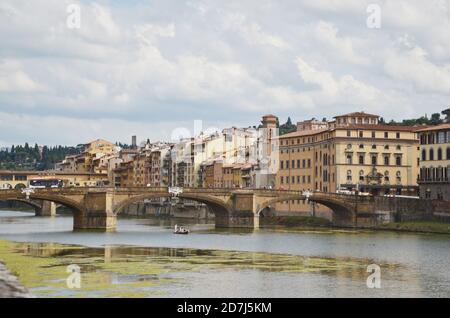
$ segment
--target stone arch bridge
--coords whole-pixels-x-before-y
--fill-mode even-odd
[[[333,222],[338,225],[351,226],[357,225],[358,217],[376,216],[373,197],[369,197],[317,192],[311,193],[308,198],[301,192],[297,191],[252,189],[223,189],[183,188],[177,197],[205,203],[215,215],[216,227],[247,227],[254,228],[259,226],[259,217],[264,210],[277,202],[289,200],[309,200],[329,207],[333,212]],[[146,199],[172,197],[168,187],[103,188],[66,188],[34,189],[28,196],[20,189],[0,190],[0,200],[13,200],[25,202],[35,206],[36,210],[44,211],[40,215],[52,215],[45,206],[44,202],[51,202],[69,207],[74,213],[74,229],[86,229],[113,230],[116,226],[116,217],[126,206]]]

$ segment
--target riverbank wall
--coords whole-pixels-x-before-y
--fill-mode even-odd
[[[427,200],[404,198],[395,198],[395,200],[389,200],[389,198],[383,197],[375,197],[375,205],[376,213],[388,215],[388,221],[393,222],[427,221],[435,221],[450,222],[450,201],[431,200]]]

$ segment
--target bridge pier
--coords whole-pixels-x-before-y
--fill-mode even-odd
[[[259,228],[259,216],[254,214],[244,213],[233,213],[228,215],[216,215],[215,220],[215,227],[218,228]]]
[[[74,214],[74,230],[88,230],[111,231],[115,231],[117,224],[117,220],[116,216],[113,212],[113,192],[88,192],[85,196],[84,200],[85,210]]]
[[[56,205],[54,202],[48,201],[42,201],[42,204],[40,208],[36,208],[36,216],[51,217],[52,217],[56,215]]]

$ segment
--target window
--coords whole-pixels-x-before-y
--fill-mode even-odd
[[[399,139],[400,139],[400,134],[398,131],[396,134],[396,138]]]
[[[396,156],[396,164],[397,166],[401,166],[401,156]]]
[[[347,130],[347,137],[351,137],[351,131],[349,130]]]
[[[359,155],[359,164],[362,165],[364,164],[364,155]]]
[[[350,144],[348,144],[347,147],[348,150],[351,150],[352,149],[352,145]]]
[[[364,144],[360,144],[359,147],[359,149],[364,149]]]
[[[388,155],[387,155],[385,156],[384,157],[384,165],[389,165],[389,160],[390,162],[389,157]]]
[[[389,135],[388,132],[384,132],[384,138],[388,138]]]
[[[300,168],[300,161],[298,158],[297,163],[297,168]]]
[[[426,161],[426,150],[422,150],[422,159],[420,160],[425,161]]]
[[[364,176],[364,171],[362,170],[360,170],[359,175],[359,181],[364,181],[365,177]]]
[[[300,176],[297,176],[297,183],[300,184]]]
[[[396,177],[397,183],[401,183],[401,172],[399,171],[396,172]]]
[[[376,149],[377,148],[376,144],[373,144],[372,147],[372,149]]]
[[[280,163],[280,169],[284,169],[284,161],[281,160]]]
[[[375,138],[376,136],[375,132],[373,130],[371,134],[372,138]]]
[[[289,169],[289,160],[286,160],[286,169]]]
[[[385,150],[389,150],[389,145],[385,145],[384,148]]]
[[[446,133],[444,132],[439,132],[438,135],[438,143],[441,144],[446,142]]]
[[[347,164],[352,164],[352,155],[348,154],[350,155],[347,155],[346,160]]]
[[[437,160],[442,160],[443,159],[442,156],[442,150],[440,147],[437,152]]]
[[[372,155],[371,160],[372,165],[377,165],[377,156],[376,155]]]
[[[362,138],[363,138],[363,131],[359,131],[359,137]]]
[[[450,160],[450,147],[447,147],[446,154],[446,159],[449,160]]]
[[[385,182],[389,182],[389,171],[385,171],[384,174],[384,180]]]
[[[347,173],[347,181],[350,182],[352,181],[352,174],[351,170],[348,170]]]
[[[401,150],[401,146],[399,145],[397,145],[396,148],[396,150]]]
[[[431,149],[429,151],[429,160],[434,160],[434,151],[435,150]]]

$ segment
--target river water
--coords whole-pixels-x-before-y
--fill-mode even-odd
[[[112,233],[88,232],[72,232],[72,216],[59,216],[52,218],[40,218],[31,213],[0,211],[0,258],[29,290],[39,297],[450,297],[450,235],[416,234],[354,230],[297,230],[293,231],[268,229],[250,230],[215,230],[213,224],[190,224],[192,232],[188,235],[172,235],[174,221],[147,219],[119,219],[117,231]],[[367,267],[373,263],[380,267],[380,288],[368,288],[366,281],[370,274]],[[78,266],[80,273],[80,285],[67,283],[68,277],[73,278],[66,270],[69,265]]]

